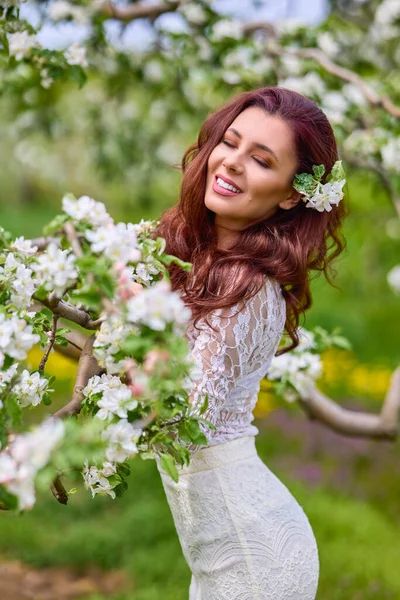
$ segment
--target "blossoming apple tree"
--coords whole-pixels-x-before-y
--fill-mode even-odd
[[[196,374],[184,335],[190,315],[181,298],[169,288],[167,267],[172,261],[189,270],[191,265],[165,253],[164,240],[153,238],[154,222],[115,223],[103,205],[86,196],[77,199],[68,195],[63,198],[62,211],[36,240],[15,239],[2,229],[0,233],[0,506],[9,509],[28,509],[35,503],[35,486],[49,484],[57,500],[66,503],[68,496],[61,479],[70,469],[82,469],[86,486],[95,494],[120,495],[125,490],[130,458],[157,458],[174,479],[178,476],[177,465],[190,461],[189,445],[206,443],[207,421],[207,398],[196,408],[190,404],[191,383]],[[58,98],[71,90],[68,81],[76,83],[82,98],[78,117],[93,137],[94,159],[106,175],[121,175],[140,147],[154,149],[153,169],[171,158],[169,125],[173,119],[177,130],[184,128],[193,113],[207,113],[234,92],[262,85],[281,85],[301,92],[317,101],[333,123],[345,164],[375,173],[392,204],[394,215],[400,216],[400,83],[393,75],[399,63],[400,8],[396,0],[350,2],[346,16],[337,7],[326,22],[313,28],[299,23],[240,22],[217,11],[209,0],[156,0],[152,3],[56,0],[21,4],[18,0],[0,1],[0,58],[3,95],[12,127],[23,128],[25,137],[42,127],[49,136],[57,137],[63,117]],[[345,339],[317,328],[313,333],[302,331],[300,346],[295,351],[275,357],[268,374],[278,392],[289,401],[297,401],[307,414],[346,435],[391,439],[397,436],[400,396],[400,369],[395,371],[380,415],[354,413],[338,406],[317,389],[314,382],[321,372],[320,352],[331,345],[346,346]],[[67,352],[79,361],[72,399],[31,430],[27,424],[31,408],[53,403],[53,378],[46,373],[47,359],[53,350]],[[45,48],[41,33],[45,25],[71,22],[85,31],[85,42],[60,50]],[[137,50],[109,38],[109,25],[119,25],[121,34],[139,18],[148,25],[149,47]],[[42,345],[43,355],[36,369],[27,369],[26,356],[36,343]],[[394,264],[387,279],[395,294],[400,292],[400,265]],[[134,100],[146,84],[146,104],[152,106],[149,120]],[[25,5],[36,11],[35,26],[23,16]],[[162,153],[159,147],[160,138],[166,140]],[[73,128],[78,112],[67,125]],[[91,85],[90,102],[84,95]],[[165,19],[174,14],[174,26]]]

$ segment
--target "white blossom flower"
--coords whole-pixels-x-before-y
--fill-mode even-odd
[[[154,59],[147,61],[143,67],[143,74],[146,80],[153,83],[157,83],[163,80],[164,76],[164,68],[162,64],[157,60]]]
[[[126,325],[120,316],[116,314],[112,314],[107,320],[102,323],[96,334],[96,339],[94,343],[94,348],[97,348],[107,346],[107,353],[114,354],[120,350],[122,341],[126,334]]]
[[[315,335],[311,332],[300,326],[297,331],[299,338],[299,342],[298,346],[294,349],[296,353],[300,353],[310,349],[314,349],[316,346]]]
[[[382,161],[385,168],[396,173],[400,173],[400,163],[399,159],[400,153],[400,137],[390,139],[386,145],[381,148]]]
[[[96,494],[103,495],[109,494],[114,500],[116,495],[113,489],[119,483],[111,484],[107,478],[117,473],[116,465],[108,461],[104,462],[103,466],[100,470],[95,466],[89,466],[87,461],[85,461],[84,469],[82,471],[85,487],[90,490],[92,494],[92,498],[94,498]]]
[[[289,77],[279,82],[279,86],[285,88],[295,91],[306,96],[316,96],[322,98],[326,90],[324,82],[318,74],[314,72],[309,72],[303,77]]]
[[[302,66],[302,61],[296,56],[288,54],[283,54],[280,58],[281,63],[287,75],[296,76],[300,74]]]
[[[32,245],[32,240],[26,239],[22,236],[15,239],[11,244],[11,248],[17,251],[30,256],[35,254],[39,247]]]
[[[36,264],[32,264],[32,268],[35,272],[40,284],[44,286],[46,290],[55,292],[61,298],[67,288],[75,283],[78,276],[78,272],[75,267],[75,257],[71,251],[59,249],[55,243],[51,243],[43,254],[38,256]]]
[[[224,70],[221,75],[222,79],[227,83],[231,85],[235,85],[239,83],[241,80],[241,75],[237,72],[233,70]]]
[[[148,326],[155,330],[164,330],[168,322],[175,323],[178,325],[186,325],[191,316],[191,310],[186,306],[177,292],[172,292],[170,284],[165,281],[160,281],[136,296],[132,297],[127,303],[127,318],[129,322],[143,324]]]
[[[121,419],[126,419],[128,416],[128,410],[134,410],[138,405],[138,401],[132,397],[131,390],[124,383],[116,389],[109,389],[104,391],[101,399],[96,404],[101,408],[95,415],[102,420],[108,420],[117,415]]]
[[[41,47],[35,36],[30,34],[25,29],[25,31],[8,34],[9,52],[11,56],[15,56],[16,60],[21,60],[30,56],[32,48]]]
[[[284,380],[292,385],[297,394],[288,388],[285,392],[285,399],[290,402],[296,400],[298,394],[302,397],[306,399],[309,392],[314,384],[315,380],[322,374],[322,363],[319,355],[310,352],[299,350],[298,346],[294,351],[277,356],[273,358],[267,373],[268,380]],[[307,341],[304,347],[310,346],[311,340]]]
[[[192,2],[188,2],[190,3],[180,5],[178,8],[178,12],[182,14],[186,18],[188,22],[196,25],[200,25],[204,24],[207,20],[207,16],[203,8],[199,5]]]
[[[138,237],[139,236],[143,236],[147,237],[151,235],[154,231],[156,226],[159,222],[155,220],[147,220],[141,219],[140,223],[134,224],[133,223],[133,227]]]
[[[105,256],[116,262],[126,263],[131,262],[138,262],[141,257],[141,252],[137,245],[137,238],[134,225],[130,223],[119,223],[116,225],[109,225],[106,227],[100,227],[96,230],[86,230],[85,236],[91,244],[92,252],[97,253],[104,252]]]
[[[223,61],[223,65],[225,68],[240,67],[244,69],[250,68],[252,62],[253,56],[253,52],[252,48],[248,47],[241,46],[230,52],[224,57]]]
[[[64,20],[72,16],[75,8],[71,3],[66,0],[55,0],[50,3],[47,10],[49,18],[53,20],[53,21],[57,21]]]
[[[77,221],[84,220],[86,221],[95,227],[102,227],[113,224],[113,219],[108,213],[104,204],[96,201],[88,196],[83,196],[76,200],[76,199],[68,195],[65,195],[62,200],[62,207],[64,212]]]
[[[380,26],[390,26],[400,18],[400,5],[398,0],[385,0],[379,3],[375,11],[374,18],[375,23]]]
[[[16,437],[0,455],[0,481],[12,495],[17,496],[20,510],[31,509],[35,502],[35,495],[34,480],[37,472],[48,463],[52,452],[62,439],[64,435],[64,425],[61,420],[52,418],[47,420],[32,431]]]
[[[64,53],[65,58],[68,64],[73,65],[78,65],[82,67],[88,67],[88,62],[86,56],[86,48],[81,46],[77,43],[73,43]]]
[[[305,199],[307,200],[306,207],[315,209],[320,212],[326,211],[330,212],[333,205],[338,205],[344,194],[342,189],[346,181],[342,180],[331,183],[327,183],[320,186],[318,192],[311,197],[305,194]]]
[[[47,69],[42,69],[40,73],[41,77],[41,86],[45,89],[49,89],[55,80],[53,78],[49,76],[49,73]]]
[[[14,273],[14,271],[19,265],[23,264],[20,260],[16,258],[15,254],[11,252],[8,252],[7,255],[6,260],[3,267],[0,267],[0,274],[4,275],[6,277],[13,273]]]
[[[198,55],[200,59],[204,61],[208,61],[211,60],[213,54],[213,50],[211,45],[208,40],[203,37],[199,36],[195,36],[195,40],[198,50]]]
[[[7,370],[3,371],[0,370],[0,390],[6,388],[9,383],[15,376],[17,372],[18,368],[18,363],[13,363]],[[2,365],[0,366],[3,366],[4,360],[4,355],[2,352]]]
[[[239,40],[243,37],[242,24],[238,21],[226,19],[222,19],[216,23],[213,27],[211,31],[210,36],[211,41],[216,42],[222,41],[223,39],[227,38]]]
[[[348,102],[340,92],[334,91],[326,92],[323,96],[322,103],[322,107],[331,122],[339,124],[343,121],[344,115],[348,109]]]
[[[17,384],[13,387],[13,391],[17,394],[20,405],[24,407],[31,405],[36,406],[42,401],[44,393],[48,390],[48,380],[44,378],[37,372],[31,374],[28,370],[24,370]]]
[[[323,32],[317,35],[317,42],[319,47],[327,56],[331,57],[335,57],[339,53],[340,49],[339,45],[330,32]]]
[[[0,370],[3,367],[4,363],[5,356],[4,355],[1,351],[0,354]],[[0,385],[1,383],[1,379],[0,380]],[[0,376],[1,377],[1,373]]]
[[[16,307],[21,308],[29,307],[31,303],[31,299],[37,287],[37,282],[32,277],[33,271],[21,263],[17,268],[15,275],[11,283],[11,301]]]
[[[123,385],[119,377],[115,377],[106,373],[100,376],[94,376],[88,380],[87,386],[83,389],[83,394],[88,397],[98,393],[107,390],[112,390],[120,388]]]
[[[350,102],[354,104],[359,107],[361,106],[365,106],[367,103],[364,95],[361,91],[356,85],[350,83],[346,83],[342,88],[342,92],[345,98]]]
[[[148,262],[149,263],[138,263],[135,268],[136,276],[135,278],[138,282],[146,285],[150,283],[153,279],[152,275],[155,275],[159,273],[158,269],[156,269],[152,263]]]
[[[400,294],[400,265],[396,265],[398,266],[393,267],[387,275],[387,280],[390,286],[395,293]]]
[[[121,419],[118,423],[109,425],[102,433],[102,439],[108,443],[106,454],[107,459],[112,462],[124,462],[125,460],[138,453],[137,442],[142,432],[140,429],[135,429],[135,427],[125,419]]]
[[[4,314],[0,312],[0,350],[5,354],[17,360],[25,360],[28,352],[40,339],[39,335],[33,333],[32,326],[27,324],[25,320],[14,316],[10,318],[6,318]]]

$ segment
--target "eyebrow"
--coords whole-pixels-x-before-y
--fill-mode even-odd
[[[272,155],[276,160],[279,164],[279,160],[277,156],[273,150],[269,147],[265,145],[258,143],[254,143],[254,147],[255,146],[266,151]],[[240,139],[242,139],[242,135],[235,129],[234,128],[230,128],[226,131],[230,131],[233,133]]]

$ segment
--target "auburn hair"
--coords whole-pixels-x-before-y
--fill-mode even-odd
[[[289,210],[278,208],[274,215],[239,232],[234,246],[228,250],[218,248],[214,222],[215,214],[206,207],[204,202],[208,159],[214,148],[220,143],[227,128],[242,111],[249,107],[258,107],[286,122],[292,130],[298,163],[296,173],[312,173],[313,165],[325,165],[325,177],[331,170],[338,157],[337,145],[332,128],[325,114],[313,101],[293,91],[277,87],[265,87],[237,94],[220,108],[209,115],[201,126],[197,141],[183,155],[181,166],[183,174],[178,204],[162,213],[155,235],[166,239],[166,252],[194,265],[189,273],[174,263],[168,266],[172,289],[180,292],[185,303],[192,311],[195,326],[202,316],[210,326],[207,315],[218,308],[228,308],[250,298],[260,290],[267,276],[279,281],[286,304],[286,318],[285,329],[292,343],[276,353],[280,354],[295,348],[299,342],[297,331],[300,317],[312,304],[310,285],[310,271],[322,272],[332,286],[331,275],[335,273],[330,264],[342,251],[346,244],[340,229],[347,211],[343,200],[329,212],[307,208],[302,200]]]

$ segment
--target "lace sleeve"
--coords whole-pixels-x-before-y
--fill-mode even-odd
[[[277,283],[267,279],[265,286],[243,306],[236,305],[227,309],[218,309],[209,316],[210,323],[215,327],[215,332],[201,319],[198,325],[200,329],[191,339],[191,356],[197,368],[197,376],[193,384],[190,399],[195,411],[199,409],[207,392],[209,397],[209,408],[204,416],[215,424],[230,420],[229,413],[245,411],[261,379],[266,373],[268,361],[272,360],[283,331],[285,316],[284,301]],[[238,389],[233,395],[232,392],[237,385]]]

